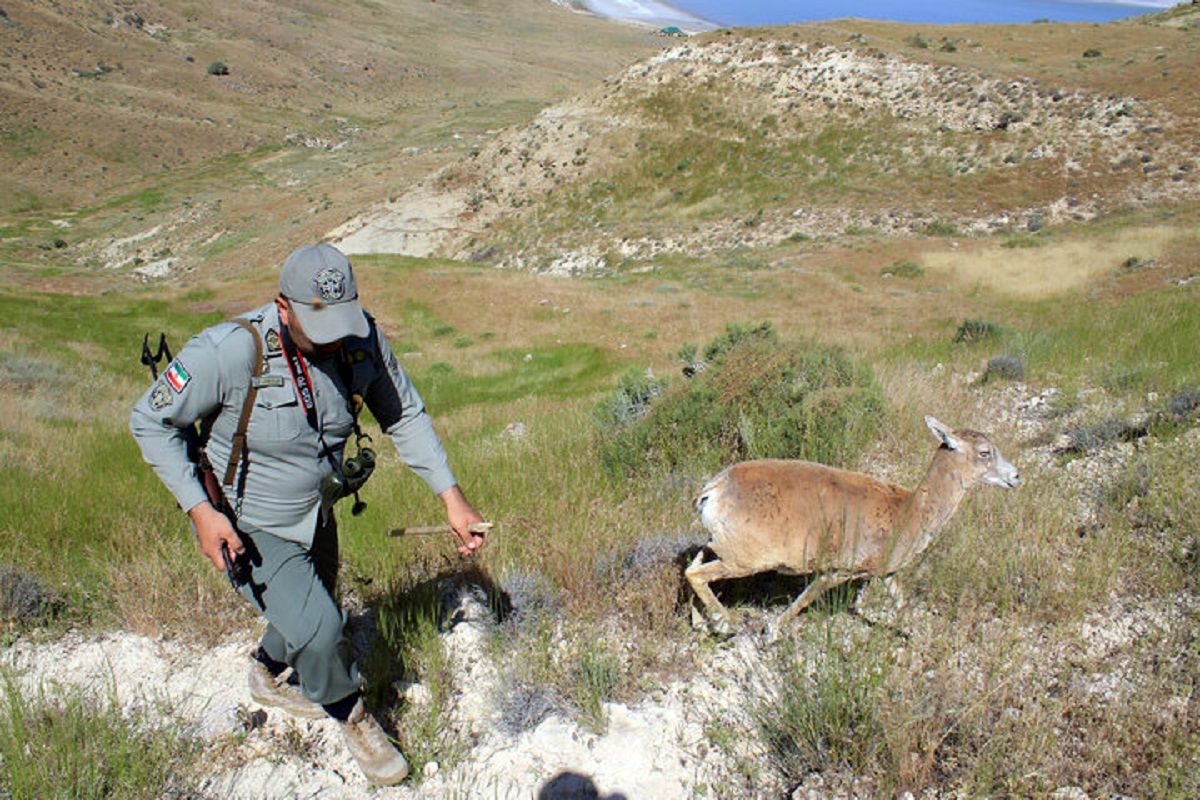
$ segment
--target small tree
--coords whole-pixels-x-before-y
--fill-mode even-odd
[[[219,76],[229,75],[230,71],[228,65],[221,61],[214,61],[208,66],[207,71],[208,75]]]

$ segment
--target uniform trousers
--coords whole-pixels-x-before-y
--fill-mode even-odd
[[[245,543],[251,566],[251,580],[240,589],[268,623],[260,644],[268,657],[291,666],[298,677],[303,694],[315,703],[326,705],[345,699],[360,689],[361,680],[345,630],[346,615],[334,599],[339,562],[337,527],[333,514],[329,512],[327,522],[318,524],[311,547],[285,539],[240,522],[238,531]]]

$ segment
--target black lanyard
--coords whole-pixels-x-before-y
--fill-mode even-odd
[[[294,384],[298,400],[305,412],[308,423],[320,437],[321,433],[316,408],[314,391],[307,364],[296,347],[291,337],[287,325],[280,324],[280,335],[281,343]]]

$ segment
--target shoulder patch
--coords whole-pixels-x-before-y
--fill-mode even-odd
[[[277,354],[282,352],[281,340],[279,332],[274,328],[270,328],[266,333],[264,338],[267,353],[272,354]]]
[[[181,393],[190,381],[191,377],[184,366],[179,360],[175,360],[163,374],[164,379],[176,393]]]
[[[152,410],[159,411],[169,406],[173,403],[173,395],[166,385],[159,381],[155,385],[149,397],[149,404]]]

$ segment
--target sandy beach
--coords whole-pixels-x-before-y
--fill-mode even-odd
[[[584,10],[602,17],[636,23],[658,28],[672,26],[680,28],[683,32],[692,33],[712,30],[721,26],[717,24],[675,8],[667,3],[650,0],[578,0],[574,2],[567,0],[554,0],[561,5]]]

